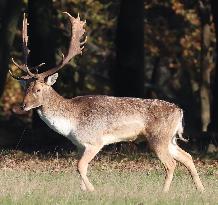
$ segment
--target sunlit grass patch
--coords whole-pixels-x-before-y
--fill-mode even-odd
[[[162,166],[156,159],[145,156],[140,156],[133,161],[124,156],[120,157],[116,162],[116,157],[101,155],[90,164],[89,177],[96,189],[93,193],[82,192],[79,187],[80,179],[76,170],[76,159],[73,153],[59,158],[55,155],[51,156],[46,159],[41,156],[24,154],[20,153],[17,156],[15,153],[11,155],[7,153],[2,160],[0,172],[0,204],[78,204],[134,204],[140,205],[145,204],[217,204],[218,198],[218,183],[217,166],[213,166],[212,161],[196,163],[206,189],[205,193],[201,194],[196,191],[190,175],[180,164],[177,169],[169,194],[162,194],[162,187],[164,180],[164,171]],[[216,164],[216,160],[213,162]]]

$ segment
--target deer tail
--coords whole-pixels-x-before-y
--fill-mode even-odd
[[[178,123],[177,136],[178,136],[177,139],[179,139],[185,142],[188,142],[188,139],[185,139],[183,136],[184,127],[183,129],[184,120],[183,117],[183,112],[181,109],[181,118],[179,124]]]

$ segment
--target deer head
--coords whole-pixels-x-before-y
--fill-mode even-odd
[[[66,55],[62,54],[62,59],[60,63],[55,67],[47,70],[47,71],[38,74],[38,68],[44,65],[46,63],[41,63],[40,65],[33,67],[29,67],[27,61],[28,63],[28,56],[30,51],[28,48],[28,40],[27,29],[28,23],[25,14],[23,18],[22,39],[23,45],[24,63],[21,65],[15,62],[12,57],[12,62],[25,74],[19,77],[14,75],[10,69],[9,72],[13,78],[14,78],[25,83],[25,94],[22,107],[23,110],[27,111],[33,108],[40,107],[43,103],[43,98],[47,95],[50,88],[56,81],[58,77],[58,73],[57,72],[75,56],[82,53],[84,43],[86,42],[87,38],[82,42],[80,42],[85,32],[84,26],[86,22],[80,20],[79,13],[77,18],[72,17],[68,12],[62,12],[68,16],[71,24],[71,36],[70,45],[68,51]]]

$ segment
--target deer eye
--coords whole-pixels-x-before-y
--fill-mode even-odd
[[[41,91],[42,90],[38,89],[36,91],[37,93]]]

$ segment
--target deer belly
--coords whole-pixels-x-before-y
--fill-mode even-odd
[[[110,132],[102,137],[102,141],[104,145],[109,145],[107,144],[115,143],[123,141],[135,141],[133,140],[137,139],[138,135],[140,135],[144,128],[144,124],[142,122],[138,121],[132,121],[128,122],[128,121],[124,124],[116,127],[111,130],[110,131]]]

